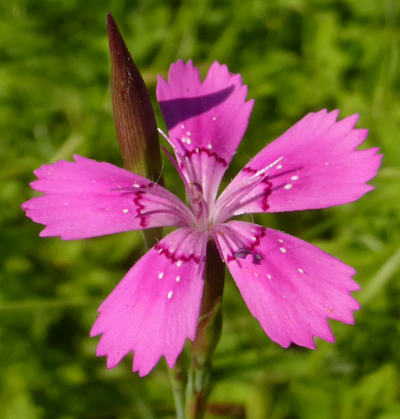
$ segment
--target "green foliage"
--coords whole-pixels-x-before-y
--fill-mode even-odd
[[[377,189],[353,204],[321,211],[257,216],[255,221],[284,230],[316,244],[355,267],[363,289],[356,297],[364,304],[353,327],[331,322],[338,341],[333,345],[319,341],[317,352],[293,348],[285,350],[272,343],[250,315],[232,282],[228,280],[224,301],[224,330],[215,358],[214,387],[209,418],[223,417],[256,419],[287,418],[394,419],[400,417],[400,308],[400,239],[400,186],[399,3],[395,0],[213,0],[120,0],[79,2],[75,0],[15,0],[1,2],[0,47],[0,232],[0,418],[10,419],[84,419],[173,418],[173,400],[163,362],[148,377],[141,379],[130,372],[130,359],[113,370],[106,370],[104,359],[95,357],[96,340],[87,335],[100,303],[144,251],[140,234],[135,232],[78,242],[38,238],[40,227],[24,217],[19,204],[33,196],[28,184],[33,178],[32,170],[44,163],[71,158],[73,153],[121,164],[112,116],[109,88],[109,63],[105,21],[109,9],[114,15],[153,97],[157,73],[167,74],[169,64],[178,58],[191,59],[204,71],[214,59],[227,63],[232,71],[241,73],[256,104],[248,131],[227,177],[232,176],[252,155],[310,110],[339,107],[342,116],[360,112],[359,126],[371,129],[366,146],[380,146],[385,156],[379,175],[373,182]],[[163,172],[167,184],[178,190],[180,184],[168,161]],[[158,125],[164,125],[157,107]]]

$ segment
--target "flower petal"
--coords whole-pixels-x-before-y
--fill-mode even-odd
[[[350,278],[355,274],[354,269],[330,255],[310,244],[287,234],[245,222],[233,221],[220,226],[219,233],[215,233],[225,260],[232,275],[241,293],[253,316],[257,318],[264,330],[272,340],[284,347],[288,347],[292,343],[310,348],[316,348],[312,337],[316,336],[330,342],[335,341],[326,318],[330,318],[346,323],[353,324],[353,311],[359,308],[358,302],[350,295],[350,291],[359,290],[359,285]]]
[[[236,150],[246,129],[253,105],[253,101],[246,102],[247,86],[243,85],[239,74],[231,74],[226,66],[214,61],[204,82],[201,82],[198,70],[190,60],[186,65],[182,60],[170,66],[168,82],[159,76],[157,87],[157,97],[168,128],[171,142],[176,150],[182,157],[186,158],[193,168],[193,174],[184,169],[188,177],[189,182],[194,182],[201,186],[206,203],[214,200],[222,177]]]
[[[232,210],[234,215],[251,212],[275,212],[322,208],[354,201],[372,189],[366,182],[375,176],[380,165],[382,156],[377,154],[378,148],[357,151],[356,147],[363,142],[369,132],[364,129],[353,129],[359,115],[353,115],[337,122],[338,111],[329,112],[323,110],[316,113],[309,113],[280,137],[271,143],[255,156],[235,178],[220,197],[219,206],[224,206],[223,201],[244,183],[262,169],[272,165],[264,174],[264,180],[254,188],[250,189],[248,194],[240,197],[240,200]]]
[[[107,368],[115,367],[127,353],[134,350],[133,371],[138,371],[140,376],[147,375],[163,354],[172,369],[187,337],[194,341],[199,316],[203,286],[206,244],[208,235],[188,228],[181,228],[167,236],[150,250],[136,263],[99,308],[100,314],[91,331],[91,336],[102,334],[97,350],[97,356],[107,355]]]
[[[100,162],[75,155],[75,162],[59,161],[53,164],[42,166],[34,172],[39,179],[31,183],[32,188],[46,194],[30,200],[22,205],[26,215],[36,222],[47,225],[39,236],[60,236],[65,240],[91,237],[131,230],[148,228],[157,226],[188,225],[185,221],[189,216],[188,210],[180,200],[170,192],[146,179],[108,163]]]

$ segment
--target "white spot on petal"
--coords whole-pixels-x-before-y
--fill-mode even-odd
[[[158,276],[159,279],[162,279],[164,275],[164,272],[160,272]]]
[[[291,177],[291,180],[295,181],[299,179],[299,176],[295,175]]]
[[[191,132],[189,131],[188,131],[185,133],[189,136],[191,136]]]
[[[287,249],[283,247],[280,247],[280,251],[285,254],[286,252],[287,254]]]
[[[138,188],[140,187],[140,185],[136,183],[135,184],[134,182],[133,187]]]
[[[213,116],[212,119],[214,121],[216,121],[217,117],[216,119],[216,116]]]
[[[191,144],[191,139],[189,138],[187,138],[186,141],[188,144]]]
[[[298,272],[302,274],[304,274],[304,270],[302,268],[298,268]]]
[[[126,208],[121,211],[124,213],[128,213],[129,211],[129,209],[126,209]]]
[[[182,143],[184,143],[186,142],[186,138],[184,137],[182,137],[182,141],[181,139]]]
[[[267,278],[270,279],[273,277],[269,274],[267,274]]]
[[[210,142],[207,146],[208,149],[212,149],[212,145]]]
[[[280,168],[281,170],[283,166],[280,164],[276,166],[276,169],[280,170]]]
[[[182,265],[182,261],[180,260],[178,260],[176,264],[178,268],[179,267]]]
[[[254,272],[254,276],[257,278],[258,277],[258,273],[256,272]]]
[[[195,149],[196,153],[199,153],[199,148],[197,146]]]
[[[181,278],[179,275],[176,277],[176,282],[180,282]]]
[[[257,238],[255,236],[251,236],[251,240],[253,241],[257,241]]]
[[[168,299],[171,299],[173,295],[173,291],[171,289],[168,293]]]
[[[285,190],[289,190],[292,189],[293,185],[291,184],[286,184],[284,187]]]
[[[280,243],[284,243],[284,240],[282,239],[278,239],[279,244]]]
[[[158,252],[160,255],[163,251],[163,250],[161,247],[159,250],[158,248]]]

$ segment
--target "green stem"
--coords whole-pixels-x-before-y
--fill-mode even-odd
[[[221,304],[224,285],[225,267],[220,257],[214,242],[210,241],[207,246],[205,283],[204,287],[202,304],[199,323],[195,340],[192,345],[192,360],[188,383],[187,392],[186,409],[187,419],[202,419],[205,413],[210,389],[212,365],[212,357],[220,337],[222,328],[222,317]]]
[[[184,352],[182,352],[180,356],[179,356],[173,369],[168,368],[169,376],[172,388],[174,399],[177,419],[186,419],[185,410],[186,393],[187,375],[187,370],[185,360]]]

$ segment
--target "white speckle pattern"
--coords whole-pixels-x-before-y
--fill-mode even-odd
[[[176,282],[180,282],[181,278],[179,275],[176,277]]]
[[[295,181],[299,179],[299,176],[295,175],[291,177],[291,180]]]
[[[276,166],[276,169],[280,170],[280,168],[281,170],[283,166],[280,164]]]
[[[182,123],[181,128],[182,129],[186,128],[185,127]]]
[[[302,268],[298,268],[298,272],[302,274],[304,274],[304,270]]]
[[[255,236],[251,236],[251,240],[253,241],[257,241],[257,238]]]
[[[283,247],[280,247],[280,251],[285,254],[286,252],[287,254],[287,249]]]
[[[173,295],[173,291],[171,289],[168,293],[168,299],[171,299]]]
[[[188,131],[185,133],[189,136],[191,136],[191,132],[189,131]]]
[[[183,144],[184,143],[186,142],[186,138],[184,137],[183,136],[181,140]]]
[[[129,209],[123,209],[122,212],[125,213],[125,214],[129,212]]]
[[[267,278],[270,279],[273,277],[269,274],[267,274]]]
[[[132,187],[139,188],[140,186],[140,185],[136,183],[132,185],[134,186]]]
[[[186,138],[186,140],[187,144],[191,144],[191,139],[190,138]]]
[[[176,264],[178,268],[179,267],[182,265],[182,261],[180,260],[178,260]]]
[[[164,275],[164,272],[160,272],[158,276],[159,279],[162,279]]]
[[[288,185],[287,183],[284,187],[285,190],[289,190],[292,189],[293,185],[288,183]]]
[[[212,149],[212,145],[210,142],[207,146],[208,149]]]

